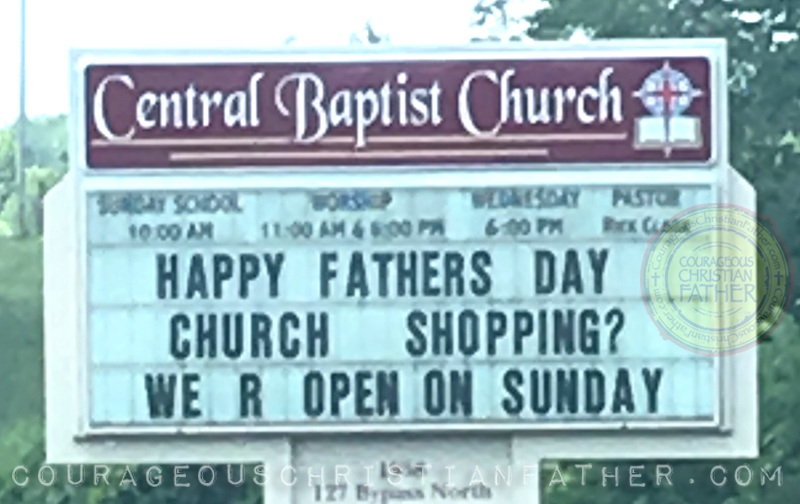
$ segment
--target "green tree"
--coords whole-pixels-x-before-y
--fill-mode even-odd
[[[65,174],[54,169],[34,166],[26,169],[26,225],[29,231],[36,231],[40,234],[42,230],[43,197],[60,179]],[[18,232],[19,222],[18,218],[19,212],[19,196],[17,192],[11,192],[6,197],[0,216],[0,236],[15,236]]]
[[[7,183],[14,180],[16,167],[16,142],[14,132],[9,128],[4,129],[0,129],[0,183]]]
[[[35,118],[27,122],[24,158],[26,163],[26,223],[29,230],[40,230],[42,218],[41,200],[44,194],[58,182],[68,169],[68,140],[66,115],[58,115]],[[19,197],[16,173],[17,169],[17,146],[16,125],[0,130],[0,237],[18,234],[19,221],[17,217],[19,210]]]
[[[26,141],[28,150],[26,161],[28,166],[44,166],[49,167],[59,172],[66,172],[68,165],[68,139],[67,118],[65,114],[55,116],[45,116],[31,119],[26,130]]]

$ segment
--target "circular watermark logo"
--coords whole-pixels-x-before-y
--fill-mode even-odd
[[[752,348],[769,335],[780,323],[792,296],[793,270],[789,254],[771,219],[761,216],[741,207],[727,204],[698,205],[679,213],[667,222],[649,241],[642,265],[641,280],[643,299],[648,312],[663,337],[690,351],[706,355],[728,355]]]

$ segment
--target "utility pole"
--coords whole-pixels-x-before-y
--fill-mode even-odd
[[[19,232],[21,237],[27,236],[26,213],[26,198],[25,149],[25,131],[27,119],[26,114],[26,0],[20,0],[20,60],[19,93],[19,116],[17,126],[17,165],[19,210]]]

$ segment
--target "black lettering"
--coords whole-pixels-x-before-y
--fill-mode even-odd
[[[307,339],[308,351],[307,353],[309,357],[318,357],[323,358],[328,356],[329,350],[329,320],[327,312],[324,312],[319,314],[319,325],[315,324],[316,317],[308,316],[307,321]]]
[[[185,298],[190,299],[220,299],[224,296],[226,283],[233,280],[237,262],[233,255],[221,253],[213,254],[210,259],[210,272],[206,268],[206,262],[203,254],[197,253],[190,256],[186,273]],[[157,254],[156,259],[156,294],[159,299],[176,299],[179,295],[179,262],[177,254]],[[254,254],[239,254],[238,259],[238,287],[235,291],[243,300],[250,296],[252,284],[257,280],[260,274],[259,257]],[[268,294],[271,298],[279,297],[280,274],[285,256],[284,252],[275,254],[263,254],[269,283]]]
[[[522,394],[517,389],[522,383],[522,373],[520,373],[518,369],[510,369],[503,374],[503,387],[510,397],[503,399],[500,403],[507,415],[519,415],[522,411]]]
[[[625,194],[627,191],[623,189],[614,188],[612,191],[612,206],[616,207],[620,201],[625,201],[627,195]]]
[[[371,416],[375,414],[375,409],[367,403],[367,399],[372,395],[372,390],[366,386],[366,381],[372,378],[372,373],[368,371],[356,371],[355,379],[356,385],[355,395],[356,407],[356,415],[361,416],[359,417]]]
[[[387,297],[389,294],[389,264],[393,259],[394,257],[392,253],[373,253],[372,260],[378,264],[378,289],[380,297]]]
[[[280,275],[285,258],[285,254],[281,252],[274,254],[264,254],[264,259],[269,281],[269,296],[276,299],[279,295],[279,283]]]
[[[191,257],[187,286],[186,299],[193,299],[197,295],[202,299],[208,299],[209,295],[207,282],[203,258],[202,254],[195,254]]]
[[[638,233],[637,225],[637,221],[635,220],[626,219],[618,220],[613,217],[605,216],[602,221],[602,228],[604,233]]]
[[[395,371],[387,372],[379,371],[376,378],[377,386],[377,414],[381,416],[397,416],[400,412],[399,404],[400,400],[399,379],[399,374]]]
[[[516,369],[508,369],[503,376],[503,386],[509,397],[505,398],[501,401],[501,405],[506,414],[515,416],[520,414],[523,408],[523,396],[517,388],[523,384],[522,373]]]
[[[451,371],[450,376],[451,388],[450,386],[451,406],[451,414],[456,414],[461,413],[466,417],[472,416],[473,410],[473,382],[471,369],[463,371]]]
[[[618,369],[616,380],[612,405],[612,413],[621,413],[623,406],[628,413],[633,413],[635,409],[632,390],[630,382],[630,375],[628,369],[624,368]]]
[[[424,406],[427,413],[432,416],[439,416],[445,411],[445,387],[444,378],[441,371],[434,370],[426,373],[423,380],[424,390]]]
[[[495,356],[497,352],[497,341],[507,334],[507,316],[502,312],[491,310],[487,312],[487,356]],[[476,344],[477,342],[477,336],[476,334]]]
[[[406,321],[406,325],[410,335],[406,341],[405,346],[407,354],[412,357],[420,357],[425,354],[427,345],[427,339],[421,328],[425,326],[427,317],[421,310],[414,310],[408,314]]]
[[[238,194],[234,193],[189,193],[175,196],[173,201],[176,215],[202,213],[212,214],[217,213],[241,213],[242,211],[238,199]]]
[[[182,376],[182,414],[184,419],[191,419],[200,417],[202,415],[201,411],[197,405],[199,394],[197,387],[200,381],[200,376],[196,373],[187,373]]]
[[[589,369],[584,372],[585,386],[585,405],[586,413],[595,414],[600,413],[605,407],[605,377],[603,373],[596,369]]]
[[[367,282],[366,271],[364,263],[363,254],[360,252],[353,252],[350,261],[348,278],[346,292],[347,297],[353,297],[356,295],[356,291],[359,291],[360,297],[364,298],[369,295],[369,288]]]
[[[330,376],[330,415],[334,417],[339,417],[341,414],[341,402],[345,400],[350,394],[351,389],[349,377],[346,373],[338,372],[333,372]]]
[[[191,322],[188,316],[183,313],[174,314],[170,319],[170,354],[174,359],[183,360],[188,358],[191,352],[191,345],[189,341],[181,337],[181,331],[189,330]]]
[[[614,308],[605,314],[605,324],[610,324],[615,319],[617,319],[609,333],[609,347],[610,353],[614,354],[618,352],[617,338],[619,334],[624,326],[625,318],[624,313],[618,308]]]
[[[377,415],[382,416],[386,414],[395,415],[399,412],[399,393],[396,373],[392,373],[365,371],[357,371],[354,376],[355,386],[355,413],[360,417],[365,417]],[[375,395],[375,399],[371,402],[376,404],[368,404],[367,400]],[[372,383],[373,379],[376,383]]]
[[[574,354],[575,350],[575,343],[574,339],[575,333],[575,311],[571,309],[566,310],[566,318],[565,315],[565,310],[554,310],[553,316],[554,342],[554,353],[570,355]]]
[[[502,384],[505,394],[500,404],[507,415],[519,415],[525,408],[529,408],[535,415],[558,414],[582,414],[595,416],[606,412],[614,414],[634,413],[636,409],[630,377],[629,368],[617,368],[613,381],[600,369],[592,367],[584,370],[564,368],[531,369],[527,375],[517,368],[510,368],[503,373]],[[642,370],[648,400],[647,413],[658,413],[658,390],[663,372],[662,368],[646,369]]]
[[[440,416],[447,410],[450,415],[461,415],[468,417],[472,415],[473,408],[472,403],[473,390],[472,383],[472,371],[450,371],[448,380],[444,372],[440,370],[431,370],[426,373],[423,379],[424,405],[426,412],[431,416]]]
[[[417,257],[416,253],[408,253],[402,252],[397,254],[397,292],[399,297],[405,296],[416,297],[418,294],[418,287],[416,271],[417,269]]]
[[[636,208],[657,206],[660,207],[675,207],[680,205],[681,190],[677,188],[659,188],[638,188],[634,189],[624,188],[617,188],[612,191],[612,203],[614,207],[619,206],[620,202],[625,206]]]
[[[663,368],[658,368],[652,369],[646,368],[641,371],[643,376],[648,395],[648,413],[658,413],[658,396],[662,375],[663,377]]]
[[[335,268],[330,267],[338,261],[338,254],[335,252],[325,252],[320,254],[320,296],[324,299],[330,297],[330,284],[337,274]]]
[[[464,295],[465,288],[464,267],[465,262],[464,258],[460,253],[448,252],[444,254],[444,281],[445,295],[448,296],[454,295],[459,297]]]
[[[178,277],[177,275],[178,261],[176,254],[157,254],[156,276],[157,296],[160,300],[165,298],[174,299],[178,297]]]
[[[472,310],[463,310],[458,317],[458,325],[459,351],[461,355],[469,357],[475,355],[480,349],[479,319],[477,313]]]
[[[538,315],[538,350],[540,355],[546,355],[548,346],[547,331],[547,310],[539,310]]]
[[[316,418],[320,416],[324,413],[325,406],[324,401],[324,379],[321,373],[317,371],[311,371],[304,376],[304,411],[306,415],[312,418]]]
[[[211,314],[199,313],[190,317],[183,313],[176,314],[170,320],[170,353],[175,359],[184,360],[191,356],[199,359],[206,358],[217,358],[220,348],[224,357],[231,359],[239,359],[246,353],[253,358],[273,358],[273,348],[277,348],[277,355],[286,359],[294,359],[301,355],[311,358],[326,357],[330,351],[329,332],[329,317],[327,313],[304,313],[284,312],[273,318],[264,313],[256,312],[249,314],[236,312],[232,313]],[[246,341],[250,346],[249,352],[245,345]]]
[[[219,300],[223,295],[223,284],[233,278],[234,260],[229,254],[214,254],[212,258],[214,285],[214,297]]]
[[[435,297],[441,295],[441,288],[434,285],[435,279],[438,277],[439,273],[432,263],[441,256],[438,251],[424,251],[422,254],[423,269],[422,270],[422,280],[423,286],[422,291],[424,296]],[[462,263],[463,265],[463,258],[461,258]]]
[[[174,417],[175,395],[177,381],[177,375],[173,374],[166,375],[160,374],[153,375],[145,374],[145,386],[148,402],[149,417],[152,419],[164,418],[169,419]]]
[[[281,356],[288,359],[296,358],[300,353],[300,343],[298,338],[290,333],[290,329],[298,329],[300,326],[300,319],[295,313],[289,312],[282,315],[279,320],[279,346]]]
[[[492,259],[490,254],[486,251],[477,251],[472,255],[471,264],[473,271],[477,278],[472,279],[470,283],[472,292],[475,296],[484,296],[490,293],[492,285],[492,280],[489,271],[492,264]]]
[[[545,250],[538,250],[534,252],[535,264],[535,290],[537,294],[549,294],[553,292],[555,288],[555,257],[552,252]]]
[[[493,356],[506,352],[515,356],[526,355],[526,345],[530,337],[537,337],[537,350],[539,355],[573,355],[578,352],[584,355],[599,355],[601,350],[601,320],[610,318],[608,314],[603,317],[594,309],[587,309],[577,312],[573,309],[516,310],[509,312],[501,310],[489,310],[482,314],[470,308],[457,311],[444,310],[427,313],[421,310],[414,310],[408,313],[405,323],[408,335],[405,344],[406,352],[413,357],[420,357],[426,354],[448,356],[458,353],[466,357],[477,355],[485,348],[486,356]],[[508,335],[514,339],[508,345],[508,350],[504,350],[503,341]],[[614,307],[609,313],[617,317],[621,312]],[[622,325],[619,321],[615,330]]]
[[[556,372],[556,397],[557,411],[560,413],[568,412],[573,414],[578,412],[578,385],[579,379],[577,370],[568,370],[558,369]]]
[[[228,314],[222,314],[223,350],[223,354],[227,357],[233,359],[238,359],[242,354],[244,350],[244,319],[243,314],[239,313],[234,315]]]
[[[562,290],[562,294],[569,294],[571,289],[576,294],[583,294],[583,284],[581,276],[580,262],[578,252],[572,248],[566,251],[565,257],[564,276]]]
[[[449,311],[443,313],[436,311],[432,315],[431,341],[432,339],[431,350],[434,355],[453,355],[453,313]],[[441,348],[444,344],[444,349]]]
[[[254,313],[251,317],[251,358],[272,358],[272,345],[270,335],[272,324],[272,319],[265,314],[261,313]]]
[[[585,355],[598,355],[600,351],[600,334],[597,327],[600,322],[600,317],[596,310],[592,309],[581,310],[579,317],[579,344],[581,353]]]
[[[218,323],[216,314],[207,314],[206,316],[197,316],[197,327],[196,331],[197,337],[197,349],[196,354],[197,358],[202,358],[206,357],[213,358],[217,358],[217,329]]]
[[[367,399],[371,396],[373,392],[367,385],[368,380],[372,379],[372,373],[368,371],[357,371],[355,374],[355,413],[360,417],[373,416],[375,412],[373,407],[367,403]]]
[[[189,224],[188,228],[186,231],[186,236],[188,240],[192,240],[213,239],[214,231],[213,223],[209,222],[194,222]],[[180,228],[176,226],[176,230],[180,231]]]
[[[524,310],[516,310],[514,313],[514,332],[513,330],[514,346],[513,350],[515,357],[524,354],[524,340],[533,335],[534,327],[533,316],[531,312]]]
[[[249,291],[250,283],[256,279],[259,275],[260,269],[260,265],[259,258],[254,254],[241,254],[240,259],[239,292],[239,296],[243,299],[247,299],[249,296]]]
[[[308,372],[304,378],[304,409],[307,415],[313,418],[321,417],[325,412],[326,406],[326,389],[330,416],[341,417],[343,404],[352,396],[354,413],[360,417],[379,416],[395,416],[399,414],[399,374],[395,371],[386,372],[382,371],[356,371],[352,377],[346,372],[332,372],[329,376],[329,382],[326,387],[325,376],[317,371]]]
[[[261,394],[262,384],[259,375],[252,373],[245,373],[240,376],[240,419],[258,418],[262,418],[262,403]]]
[[[530,373],[530,381],[531,405],[532,411],[536,414],[542,415],[548,413],[551,409],[553,405],[552,386],[552,376],[551,372],[546,370],[541,372],[538,370],[532,370]]]
[[[590,262],[594,275],[594,294],[602,294],[604,285],[603,282],[603,278],[609,253],[609,249],[603,249],[598,252],[594,249],[590,249],[588,253],[590,258]]]

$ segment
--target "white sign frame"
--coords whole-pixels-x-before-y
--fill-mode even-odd
[[[540,165],[526,173],[513,166],[493,165],[492,181],[498,185],[538,184],[573,184],[577,173],[583,183],[661,184],[715,184],[722,203],[734,203],[755,210],[755,192],[728,164],[726,45],[722,40],[685,40],[635,40],[582,43],[541,43],[517,46],[480,45],[452,48],[388,48],[348,50],[221,51],[215,50],[147,51],[72,51],[70,89],[72,100],[70,154],[73,170],[47,197],[50,212],[46,214],[45,263],[45,319],[47,458],[50,463],[143,463],[205,463],[239,461],[292,460],[292,439],[301,439],[320,432],[276,432],[250,437],[253,431],[219,433],[209,429],[170,431],[166,437],[154,432],[107,433],[99,438],[87,428],[84,401],[86,377],[84,371],[86,312],[84,277],[86,270],[85,258],[86,191],[123,186],[160,189],[217,188],[224,182],[231,186],[259,180],[275,185],[275,174],[267,177],[261,169],[209,170],[180,170],[180,176],[143,170],[108,170],[104,173],[88,170],[85,164],[85,113],[83,71],[88,63],[152,63],[314,60],[322,57],[346,61],[385,59],[468,58],[480,55],[503,59],[543,53],[550,57],[619,56],[708,56],[712,63],[713,100],[712,104],[713,164],[674,165],[660,169],[631,165]],[[737,458],[758,456],[758,437],[756,372],[757,348],[720,359],[721,390],[718,421],[704,427],[681,431],[663,426],[639,430],[598,430],[594,423],[591,432],[571,424],[534,432],[519,433],[518,425],[507,431],[516,459],[569,458]],[[380,185],[385,187],[410,185],[424,173],[426,183],[453,186],[485,185],[480,173],[440,169],[435,165],[419,167],[409,174],[394,173],[400,169],[383,169],[367,174],[366,170],[337,167],[338,173],[325,179],[330,186]],[[292,169],[279,176],[286,186],[305,186],[309,176],[318,184],[324,170]],[[451,424],[431,430],[458,433]],[[500,433],[497,429],[483,429],[485,434]],[[423,436],[406,432],[403,439]],[[384,429],[363,430],[377,434]],[[328,432],[353,431],[347,428]]]

